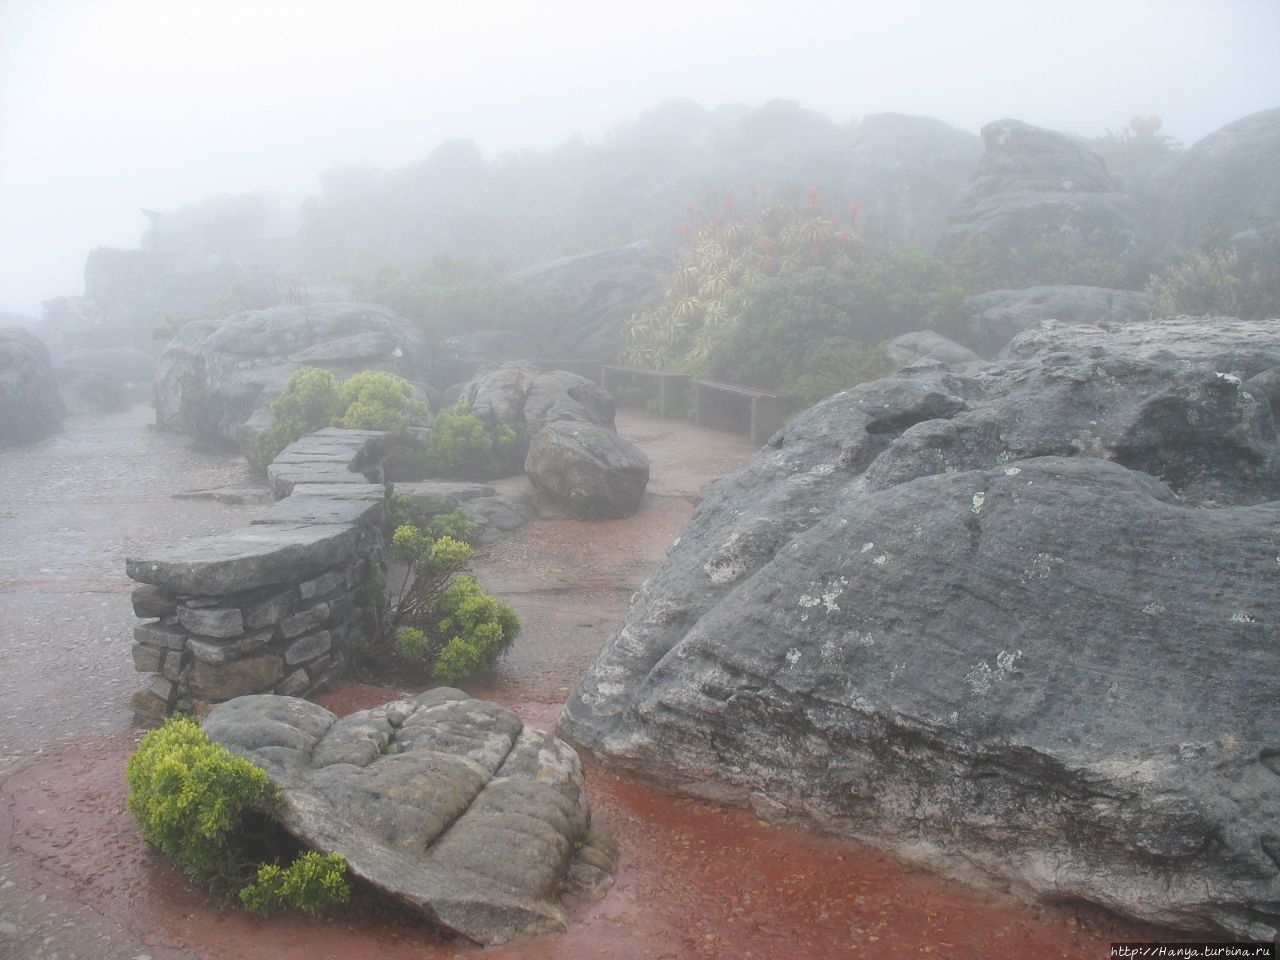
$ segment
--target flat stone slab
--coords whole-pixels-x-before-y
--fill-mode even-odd
[[[252,524],[361,524],[367,527],[379,525],[385,512],[383,501],[363,499],[338,499],[331,497],[308,495],[306,485],[302,485],[290,496],[277,502],[261,517],[254,520]]]
[[[384,501],[387,495],[387,486],[381,483],[296,483],[293,488],[294,494],[314,498],[322,497],[337,500]]]
[[[174,499],[213,501],[233,505],[269,504],[274,500],[271,491],[264,487],[253,487],[233,486],[212,489],[180,492],[171,494]]]
[[[464,502],[493,496],[497,493],[493,486],[481,483],[438,480],[427,480],[410,482],[397,482],[394,487],[394,495],[408,498],[418,507],[429,513],[444,513],[456,509]]]
[[[267,478],[276,496],[282,498],[289,495],[297,485],[302,483],[351,484],[365,484],[371,482],[362,473],[354,472],[341,462],[322,462],[288,463],[273,462],[267,469]]]
[[[358,538],[358,526],[348,523],[319,524],[256,524],[223,535],[193,539],[163,547],[140,557],[126,559],[126,573],[132,579],[161,587],[178,594],[215,597],[286,581],[333,566],[353,556]]]
[[[600,897],[611,881],[616,854],[607,838],[589,832],[590,815],[579,758],[572,748],[548,733],[527,728],[516,714],[497,704],[471,699],[462,691],[441,688],[341,718],[305,700],[276,696],[246,696],[214,707],[203,723],[209,737],[264,768],[282,794],[273,816],[302,842],[323,852],[343,854],[353,875],[420,912],[430,922],[486,945],[568,927],[561,894]]]

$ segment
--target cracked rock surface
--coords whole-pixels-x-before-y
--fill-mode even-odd
[[[208,736],[263,767],[282,793],[273,815],[291,834],[315,849],[343,854],[353,875],[422,913],[429,921],[483,944],[499,944],[520,936],[566,929],[567,919],[559,900],[564,894],[588,899],[601,897],[611,882],[616,853],[607,837],[589,830],[590,816],[579,758],[573,749],[550,734],[526,727],[514,712],[450,688],[437,688],[412,699],[395,701],[339,719],[323,707],[300,699],[268,695],[242,697],[215,707],[203,721]]]
[[[1050,900],[1084,900],[1164,925],[1270,940],[1280,919],[1280,451],[1276,434],[1280,322],[1173,318],[1106,328],[1048,325],[1018,336],[995,364],[979,370],[926,363],[832,397],[798,416],[740,471],[715,484],[567,703],[559,732],[607,761],[696,795],[746,804],[767,818],[796,820],[864,839],[943,872]]]

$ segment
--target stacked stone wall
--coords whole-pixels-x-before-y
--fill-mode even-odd
[[[225,535],[187,540],[126,561],[127,574],[142,584],[132,593],[135,614],[148,621],[135,627],[132,653],[135,667],[152,678],[132,699],[136,713],[157,719],[175,711],[203,714],[211,705],[253,692],[305,696],[343,674],[352,649],[375,638],[380,628],[384,561],[382,527],[387,493],[380,466],[385,434],[328,428],[287,447],[268,471],[281,499],[252,525]],[[279,469],[286,469],[288,482],[280,483]]]

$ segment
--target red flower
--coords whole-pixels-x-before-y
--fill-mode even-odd
[[[810,257],[815,261],[821,260],[822,256],[822,250],[817,246],[815,245],[810,247]]]
[[[861,210],[860,204],[856,200],[850,202],[848,206],[848,214],[850,221],[855,220],[860,216]]]
[[[732,193],[727,193],[723,198],[722,203],[726,210],[733,210],[736,203],[736,199]]]
[[[691,231],[690,224],[682,222],[676,226],[675,231],[682,238],[687,237]]]
[[[810,207],[817,207],[819,192],[817,186],[811,186],[807,189],[806,194],[808,201]]]
[[[697,204],[693,202],[688,202],[684,205],[687,212],[691,214],[696,214],[698,210]]]

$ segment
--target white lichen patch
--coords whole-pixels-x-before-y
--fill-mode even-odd
[[[1230,618],[1230,622],[1234,624],[1254,624],[1258,622],[1256,619],[1246,613],[1240,612],[1235,612]]]
[[[1239,387],[1243,381],[1237,376],[1230,373],[1216,372],[1216,376],[1229,385],[1235,387]]]
[[[972,503],[971,510],[975,515],[980,514],[987,495],[981,491],[974,494],[972,498]]]
[[[1064,561],[1048,553],[1042,552],[1035,557],[1029,566],[1023,569],[1022,581],[1025,583],[1034,580],[1045,580],[1052,576],[1056,567],[1061,566]]]
[[[802,655],[800,650],[796,648],[789,648],[785,655],[785,659],[789,668],[794,668],[801,658]]]
[[[907,665],[905,661],[900,661],[891,668],[889,676],[889,680],[892,684],[903,672]]]
[[[1167,612],[1166,607],[1161,603],[1157,601],[1153,601],[1143,608],[1142,612],[1149,615],[1156,616],[1161,615]]]
[[[1018,660],[1023,656],[1022,651],[1009,652],[1002,650],[996,655],[994,667],[984,661],[978,663],[964,676],[974,695],[983,695],[989,692],[996,684],[1005,679],[1013,671]]]
[[[1021,468],[1017,467],[1009,467],[1004,471],[1005,475],[1010,476],[1017,476],[1022,472]]]
[[[874,542],[865,542],[862,547],[860,552],[864,554],[871,551],[875,546]],[[1277,563],[1280,564],[1280,557],[1277,558]]]
[[[884,554],[882,553],[874,558],[872,562],[878,566],[884,566],[889,562],[889,558],[888,554]]]

